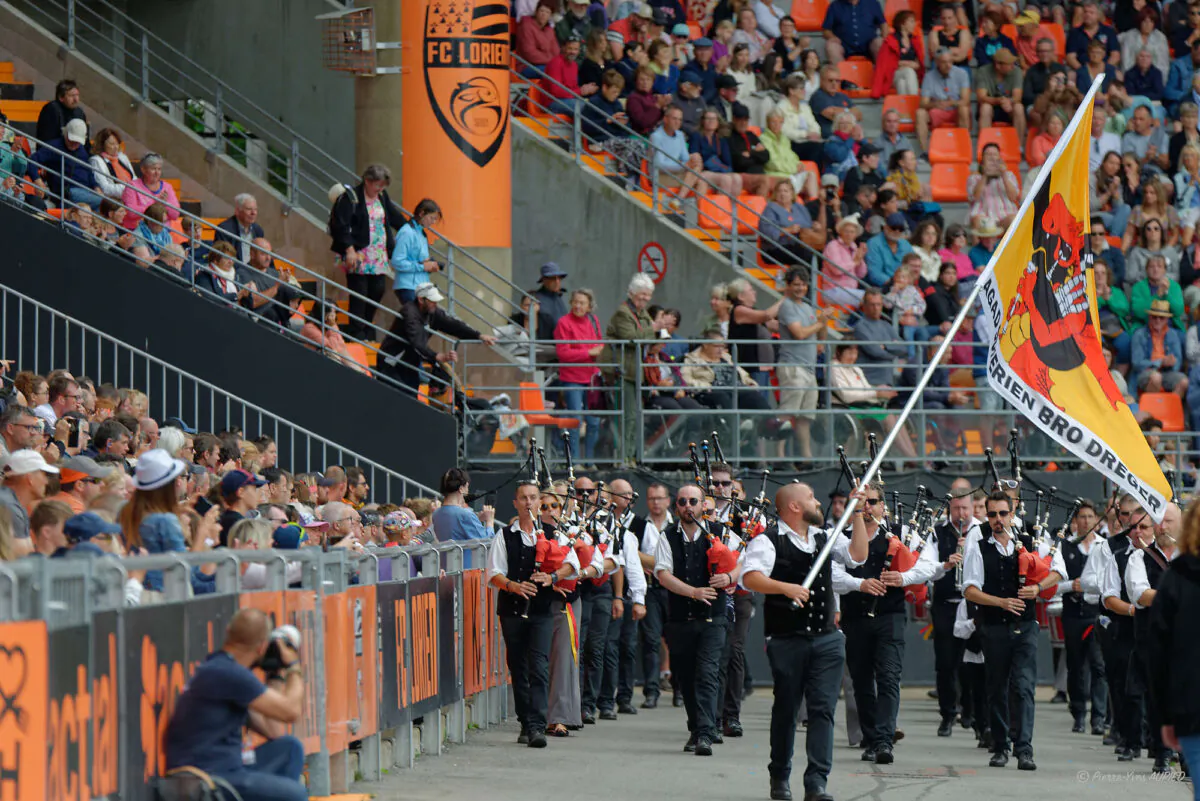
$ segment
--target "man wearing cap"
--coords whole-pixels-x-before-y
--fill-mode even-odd
[[[36,138],[43,142],[48,142],[60,136],[65,126],[72,120],[79,120],[87,124],[86,114],[81,104],[80,90],[74,80],[66,79],[58,82],[55,88],[55,99],[45,104],[39,113],[35,133]]]
[[[882,37],[888,34],[888,25],[878,0],[834,0],[829,5],[822,27],[829,63],[835,66],[850,56],[862,56],[873,59],[882,44]]]
[[[736,79],[726,74],[718,74],[715,80],[716,95],[709,105],[714,108],[723,121],[732,125],[734,119],[733,114],[735,106],[739,105],[737,98],[739,85]]]
[[[1106,62],[1119,69],[1121,55],[1118,35],[1112,27],[1103,24],[1103,14],[1096,0],[1084,0],[1082,25],[1069,31],[1066,41],[1066,63],[1069,68],[1076,71],[1087,61],[1087,47],[1093,41],[1099,40],[1105,45],[1107,54]]]
[[[654,16],[653,10],[648,3],[643,2],[636,7],[634,11],[625,18],[612,22],[608,29],[608,33],[619,33],[627,46],[629,42],[637,41],[645,45],[652,41],[649,37],[649,24]]]
[[[694,57],[683,69],[684,73],[692,73],[698,77],[701,89],[701,96],[707,105],[716,103],[718,91],[718,73],[713,60],[713,41],[705,37],[695,39],[692,43]]]
[[[420,367],[424,361],[434,365],[457,360],[457,351],[435,352],[429,346],[429,328],[463,340],[478,340],[491,347],[496,341],[494,336],[482,334],[439,308],[437,304],[444,300],[444,296],[431,282],[417,286],[415,299],[403,305],[381,350],[385,358],[382,371],[415,390],[424,382]],[[446,383],[434,374],[427,374],[430,383],[442,384]]]
[[[26,509],[31,509],[45,497],[49,475],[59,474],[58,468],[48,465],[40,453],[29,448],[11,452],[0,469],[4,484],[0,487],[0,504],[9,510],[12,520],[12,531],[16,556],[21,556],[31,552],[30,525]]]
[[[677,91],[673,101],[675,106],[682,111],[682,131],[689,137],[698,131],[701,118],[707,108],[705,101],[701,95],[702,87],[702,77],[688,69],[682,72],[679,79]]]
[[[1026,122],[1025,111],[1022,101],[1023,92],[1022,88],[1023,74],[1016,66],[1016,56],[1004,47],[994,53],[992,63],[978,69],[976,96],[979,107],[979,120],[980,130],[992,127],[993,121],[1013,124],[1020,142],[1024,142],[1026,135]]]
[[[46,169],[45,177],[48,187],[56,202],[61,203],[65,191],[66,200],[72,203],[84,203],[97,210],[103,199],[99,193],[95,173],[88,162],[90,155],[87,138],[87,123],[79,119],[73,119],[66,123],[59,136],[48,141],[33,155],[33,161]]]
[[[245,470],[237,469],[226,473],[219,485],[219,493],[226,507],[220,515],[221,532],[220,543],[222,547],[228,547],[228,538],[229,530],[258,506],[261,499],[259,489],[265,482]]]
[[[846,196],[853,197],[857,192],[858,187],[863,184],[869,184],[877,188],[885,182],[885,177],[878,168],[880,163],[880,147],[869,141],[861,143],[857,156],[858,160],[858,166],[852,169],[846,174],[843,186],[843,191]]]
[[[1131,384],[1136,387],[1139,394],[1143,392],[1174,392],[1183,397],[1187,389],[1187,375],[1182,371],[1184,362],[1182,336],[1171,324],[1172,313],[1170,303],[1166,298],[1156,298],[1150,302],[1147,324],[1134,330],[1132,335],[1130,349],[1132,365]],[[1162,259],[1161,255],[1152,258]]]
[[[103,491],[102,481],[113,469],[101,467],[91,458],[84,456],[76,456],[67,460],[61,465],[60,482],[60,492],[50,498],[67,504],[76,515],[84,512],[88,504]]]
[[[1192,92],[1192,80],[1196,72],[1200,70],[1200,39],[1196,39],[1191,44],[1190,49],[1171,62],[1164,91],[1165,104],[1169,115],[1173,117],[1177,115],[1179,104],[1184,100],[1189,98]]]
[[[522,76],[530,78],[540,77],[540,73],[553,58],[559,54],[560,48],[552,21],[554,0],[539,0],[535,13],[520,20],[516,34],[515,53],[531,65],[522,70]]]
[[[575,39],[578,43],[586,40],[593,27],[593,22],[588,13],[589,0],[568,0],[565,12],[554,28],[560,47],[564,46],[568,41]]]
[[[1040,61],[1041,56],[1037,49],[1041,18],[1038,10],[1032,7],[1026,7],[1013,21],[1017,34],[1013,41],[1018,57],[1018,65],[1028,76],[1028,71],[1032,66]],[[1035,96],[1026,91],[1024,96],[1028,99]]]
[[[569,274],[554,262],[546,262],[541,268],[537,288],[530,292],[538,305],[536,338],[540,340],[552,340],[558,321],[569,312],[566,298],[566,291],[563,287],[563,279]]]
[[[732,171],[742,176],[744,192],[756,195],[766,195],[776,182],[764,173],[771,155],[756,133],[750,130],[749,111],[741,102],[733,102],[731,112],[732,128],[727,139],[730,148]],[[727,79],[733,82],[735,87],[732,91],[736,94],[736,80],[724,75],[717,80]],[[729,90],[720,89],[722,96]]]
[[[121,534],[122,530],[120,524],[108,521],[95,512],[84,512],[68,518],[63,524],[63,546],[50,554],[54,558],[79,555],[96,556],[110,555],[110,553],[91,541],[94,537],[102,535],[110,537]],[[137,596],[140,601],[142,585],[139,580]],[[127,583],[126,596],[128,601],[130,588]]]
[[[935,68],[927,71],[922,81],[920,105],[916,113],[915,126],[922,153],[927,158],[931,129],[945,127],[958,127],[970,130],[970,76],[965,69],[954,64],[952,52],[947,48],[940,48],[935,55]]]
[[[888,215],[885,220],[884,229],[869,240],[866,258],[867,272],[866,281],[873,286],[882,288],[890,281],[905,255],[911,252],[912,248],[907,238],[909,233],[907,218],[900,211]]]

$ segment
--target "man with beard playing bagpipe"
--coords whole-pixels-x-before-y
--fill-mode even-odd
[[[770,732],[770,797],[778,801],[791,800],[790,779],[797,715],[802,699],[807,707],[808,724],[806,736],[807,767],[804,774],[805,801],[832,801],[825,791],[832,764],[834,716],[845,657],[844,639],[836,628],[832,568],[834,562],[853,569],[868,557],[868,536],[861,504],[853,515],[852,538],[824,531],[820,504],[809,485],[797,483],[784,486],[776,494],[777,523],[750,541],[744,557],[742,587],[764,594],[764,627],[775,689]],[[801,585],[831,536],[837,537],[829,556],[808,590]],[[852,492],[860,504],[866,493],[860,488]]]
[[[1040,594],[1057,592],[1057,584],[1067,575],[1055,543],[1035,546],[1030,535],[1015,533],[1010,525],[1013,515],[1013,502],[1005,492],[993,492],[986,500],[987,538],[968,544],[964,555],[963,594],[966,600],[977,605],[977,623],[983,648],[993,755],[989,763],[992,767],[1004,767],[1009,759],[1010,714],[1017,721],[1014,748],[1020,770],[1037,770],[1033,755],[1034,695],[1036,679],[1038,625],[1035,613],[1035,601]],[[1015,709],[1010,708],[1010,686],[1016,689]],[[1075,515],[1073,510],[1068,516],[1067,523]]]
[[[718,732],[717,721],[720,686],[720,662],[725,643],[731,610],[725,590],[735,584],[739,576],[741,541],[736,535],[725,533],[718,523],[704,520],[704,494],[700,486],[686,485],[678,491],[676,499],[677,522],[667,528],[660,537],[655,557],[655,576],[669,592],[666,634],[670,651],[674,682],[679,683],[687,713],[689,737],[684,750],[699,756],[710,756]]]

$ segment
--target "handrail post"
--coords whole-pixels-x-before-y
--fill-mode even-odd
[[[288,194],[289,202],[294,205],[298,204],[299,198],[300,149],[299,139],[293,138],[291,144],[291,150],[289,167],[288,186]]]
[[[581,160],[582,142],[581,119],[581,105],[579,100],[576,99],[572,101],[573,112],[572,131],[572,147],[574,159],[578,164]]]
[[[67,48],[72,51],[76,49],[76,0],[67,0],[66,8],[67,18]]]
[[[215,128],[216,150],[218,154],[224,154],[224,119],[222,87],[218,84],[215,91],[215,98],[214,102],[215,110]]]
[[[326,288],[327,284],[322,281],[320,287],[321,299],[321,303],[319,311],[319,322],[321,333],[321,351],[324,356],[326,349],[326,314],[327,308],[326,304],[327,298]],[[309,318],[313,317],[310,312]]]
[[[456,314],[456,264],[454,258],[454,248],[447,245],[446,251],[447,263],[446,267],[447,289],[447,311],[452,315]]]
[[[661,216],[659,205],[659,196],[658,169],[652,154],[649,160],[652,197],[652,204],[651,209],[653,214],[657,216]]]
[[[732,222],[730,260],[730,264],[732,268],[737,269],[738,261],[739,227],[738,212],[740,203],[736,202],[736,197],[732,205]]]
[[[143,30],[141,37],[141,73],[140,96],[143,101],[148,101],[150,94],[150,72],[148,60],[149,56],[149,36],[147,31]]]

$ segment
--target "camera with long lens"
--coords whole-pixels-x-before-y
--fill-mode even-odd
[[[834,187],[826,187],[824,192],[826,203],[832,203],[837,197],[838,193],[838,189]]]
[[[262,657],[258,661],[256,666],[263,670],[269,680],[279,678],[284,669],[290,664],[284,661],[281,645],[286,644],[298,655],[300,651],[301,636],[297,628],[291,624],[278,627],[272,631],[267,648]]]

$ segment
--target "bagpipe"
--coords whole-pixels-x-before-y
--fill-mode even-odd
[[[883,472],[881,468],[876,474],[875,483],[880,492],[880,498],[883,503],[883,515],[880,519],[872,516],[873,521],[880,527],[887,538],[887,554],[881,572],[891,571],[905,573],[917,564],[924,540],[920,536],[912,549],[905,541],[906,530],[901,518],[902,512],[898,493],[893,494],[893,509],[889,510],[885,501]],[[907,530],[910,536],[916,536],[916,524],[924,515],[926,487],[919,485],[911,523]],[[907,599],[922,605],[926,602],[928,590],[924,583],[901,588]],[[869,436],[869,451],[872,462],[878,458],[878,445],[873,431]],[[869,600],[866,612],[867,617],[875,617],[879,596],[872,596]],[[851,471],[849,475],[853,485],[857,483]],[[849,464],[844,464],[845,469],[849,470]]]

